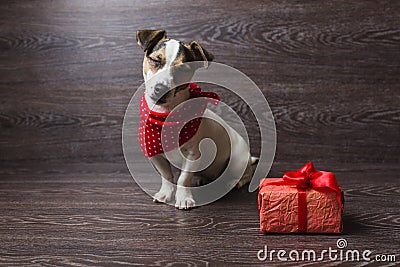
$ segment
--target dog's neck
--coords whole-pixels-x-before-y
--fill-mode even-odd
[[[163,113],[172,111],[175,107],[182,103],[190,98],[190,93],[188,88],[186,88],[186,89],[178,91],[173,97],[169,97],[166,103],[162,104],[156,104],[156,102],[150,98],[147,94],[145,94],[145,98],[148,106],[150,110],[157,112]]]

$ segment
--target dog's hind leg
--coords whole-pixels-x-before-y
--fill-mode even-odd
[[[251,156],[250,159],[251,165],[252,165],[258,162],[259,160],[259,158],[257,157]]]
[[[246,167],[246,169],[243,175],[240,179],[236,186],[239,188],[243,187],[243,186],[251,181],[253,173],[252,163],[252,159],[249,159],[249,161]]]

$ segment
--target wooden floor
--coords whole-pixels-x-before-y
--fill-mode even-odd
[[[371,250],[374,254],[396,255],[397,264],[400,260],[399,174],[400,170],[400,1],[263,1],[259,0],[237,1],[25,1],[1,1],[0,11],[0,266],[34,265],[38,266],[79,265],[121,266],[130,264],[144,266],[254,266],[267,264],[257,259],[257,252],[266,245],[271,249],[299,250],[335,248],[338,237],[347,239],[348,249]],[[246,189],[233,191],[217,202],[186,212],[155,203],[134,183],[125,164],[121,144],[122,123],[125,110],[134,92],[143,81],[141,71],[142,52],[135,43],[134,31],[144,28],[163,28],[172,37],[186,41],[197,40],[214,53],[217,61],[234,67],[248,75],[261,89],[268,100],[275,118],[277,131],[277,152],[269,177],[277,177],[312,160],[319,169],[334,171],[345,192],[344,235],[265,235],[259,232],[255,193],[248,193]],[[258,126],[250,124],[249,133],[253,153],[259,152]],[[232,107],[244,116],[248,111],[232,100]],[[315,262],[302,262],[301,265],[321,265]],[[395,265],[374,262],[374,265]],[[339,265],[337,261],[326,265]],[[275,264],[282,265],[275,257]]]

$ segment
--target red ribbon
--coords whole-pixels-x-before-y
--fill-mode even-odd
[[[152,110],[148,107],[143,93],[142,100],[140,101],[144,103],[143,110],[141,113],[142,116],[147,115],[149,116],[143,119],[151,123],[161,126],[173,126],[178,125],[183,122],[187,122],[185,119],[179,120],[174,119],[180,117],[179,115],[184,115],[184,107],[178,110],[173,112],[157,112]],[[213,92],[203,92],[197,84],[193,83],[189,83],[190,99],[203,97],[201,98],[208,98],[201,101],[197,101],[196,106],[192,105],[188,106],[189,110],[188,116],[192,116],[197,111],[202,114],[203,114],[207,106],[207,103],[211,103],[212,105],[216,105],[219,103],[220,99],[219,95]],[[169,121],[165,121],[168,116],[172,116]]]
[[[310,189],[327,188],[334,190],[336,193],[337,199],[340,206],[343,210],[342,196],[342,192],[337,182],[334,174],[330,172],[320,171],[316,171],[312,163],[313,162],[309,162],[297,171],[290,171],[285,173],[283,177],[282,181],[272,182],[268,182],[268,179],[263,179],[261,184],[259,190],[267,186],[274,185],[280,186],[284,185],[289,186],[296,186],[298,190],[298,232],[307,232],[307,218],[306,195],[306,189]],[[258,209],[260,213],[261,205],[260,200],[260,194],[259,196]]]

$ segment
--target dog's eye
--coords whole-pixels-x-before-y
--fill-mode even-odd
[[[154,59],[156,58],[149,57],[150,61],[154,64],[154,66],[158,68],[159,67],[161,66],[161,61],[158,59]]]

